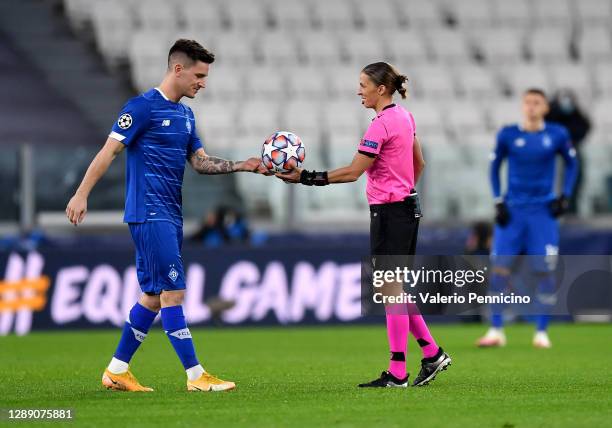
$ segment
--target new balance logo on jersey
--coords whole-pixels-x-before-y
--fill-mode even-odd
[[[160,126],[165,127],[170,126],[170,120],[167,119],[162,121],[162,125]]]
[[[525,146],[526,143],[524,139],[523,138],[519,138],[515,140],[515,146],[517,147],[521,147]]]
[[[175,268],[171,268],[169,272],[168,276],[174,283],[177,279],[179,274],[178,273]]]
[[[550,147],[552,145],[552,141],[549,135],[545,135],[543,138],[543,146],[546,147]]]
[[[192,126],[189,119],[187,119],[186,122],[186,128],[189,133],[191,133]]]

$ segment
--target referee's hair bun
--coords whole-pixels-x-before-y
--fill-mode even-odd
[[[394,66],[385,62],[378,62],[370,64],[363,68],[362,72],[366,74],[375,85],[383,85],[387,87],[389,94],[393,94],[396,90],[400,95],[404,100],[406,97],[407,89],[405,85],[408,80],[407,76],[400,74]]]
[[[408,78],[406,75],[398,74],[395,79],[395,88],[398,92],[403,100],[404,99],[406,98],[407,89],[404,84],[408,82]]]

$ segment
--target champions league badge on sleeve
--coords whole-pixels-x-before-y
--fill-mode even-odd
[[[121,115],[118,120],[118,126],[122,129],[127,129],[131,126],[133,121],[131,115],[126,113],[126,114]]]

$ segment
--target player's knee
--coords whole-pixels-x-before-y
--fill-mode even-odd
[[[162,307],[175,306],[180,305],[183,303],[185,291],[183,290],[173,290],[171,291],[162,291],[160,298]]]
[[[139,303],[146,308],[154,312],[159,312],[161,308],[160,296],[158,295],[151,295],[143,294],[140,299]]]

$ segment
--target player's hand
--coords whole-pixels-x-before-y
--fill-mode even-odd
[[[569,202],[565,196],[560,196],[550,202],[549,207],[551,214],[555,219],[561,216],[566,213],[569,207]]]
[[[257,172],[259,174],[260,174],[267,176],[271,176],[275,174],[267,168],[266,168],[262,162],[260,162]]]
[[[282,180],[287,183],[300,183],[300,178],[303,170],[302,168],[294,167],[294,168],[287,172],[283,173],[276,173],[275,175]]]
[[[510,220],[510,213],[507,206],[504,202],[498,202],[495,207],[496,211],[495,220],[497,224],[503,227],[504,226],[508,224]]]
[[[263,164],[260,164],[257,173],[267,176],[271,176],[275,174],[274,173],[266,168]]]
[[[87,198],[76,193],[70,200],[66,208],[66,214],[70,222],[75,226],[81,223],[84,219],[87,212]]]
[[[257,173],[263,173],[262,169],[267,171],[263,165],[261,165],[261,161],[259,158],[253,157],[242,162],[240,166],[240,171],[250,172]]]

